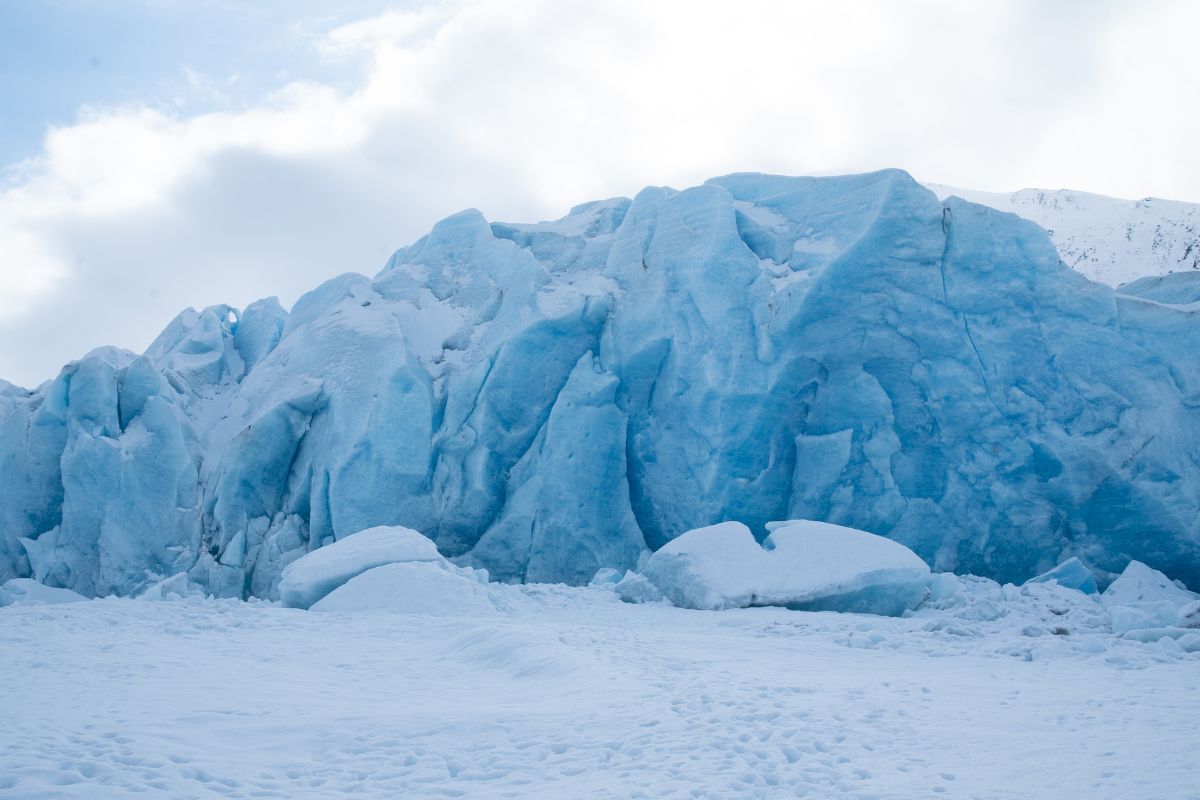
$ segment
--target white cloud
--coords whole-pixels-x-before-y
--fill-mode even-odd
[[[647,183],[688,184],[735,169],[817,174],[900,166],[925,179],[987,189],[1069,186],[1119,195],[1200,198],[1200,167],[1189,135],[1200,127],[1200,110],[1192,100],[1200,72],[1186,42],[1200,8],[1186,0],[1114,5],[1096,3],[806,2],[580,2],[476,0],[391,12],[334,29],[316,41],[313,58],[364,63],[363,79],[350,91],[314,83],[288,83],[250,109],[183,116],[137,107],[87,109],[76,124],[49,132],[41,155],[19,166],[0,199],[0,374],[31,384],[95,345],[112,342],[140,350],[180,307],[224,301],[239,305],[271,292],[288,302],[326,277],[348,270],[374,272],[392,249],[422,234],[438,217],[471,205],[498,219],[544,218],[589,198],[634,192]]]

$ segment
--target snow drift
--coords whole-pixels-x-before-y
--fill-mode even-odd
[[[33,391],[0,383],[0,578],[29,577],[88,595],[131,594],[178,572],[215,595],[276,597],[283,568],[301,556],[368,527],[400,524],[428,535],[443,555],[507,581],[585,583],[602,566],[624,571],[686,531],[734,518],[757,530],[774,519],[816,519],[876,532],[909,547],[932,567],[1020,582],[1075,555],[1103,577],[1135,558],[1195,585],[1200,579],[1200,364],[1193,351],[1200,319],[1183,289],[1152,287],[1145,296],[1116,293],[1065,268],[1045,232],[1024,220],[950,197],[944,203],[900,171],[837,178],[732,175],[683,191],[649,187],[634,197],[579,205],[560,221],[528,225],[489,223],[476,211],[458,213],[394,256],[374,279],[350,273],[327,281],[286,311],[275,301],[183,312],[141,356],[110,348],[94,351]]]

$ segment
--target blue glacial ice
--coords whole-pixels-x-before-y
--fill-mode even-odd
[[[0,585],[0,607],[15,605],[47,605],[87,601],[87,598],[68,589],[49,587],[29,578],[13,578]]]
[[[133,594],[181,572],[211,594],[277,598],[283,568],[307,553],[375,525],[404,525],[428,536],[444,556],[507,581],[588,581],[601,567],[623,571],[688,530],[735,518],[763,536],[770,519],[819,519],[885,536],[910,548],[933,568],[1020,582],[1075,556],[1104,581],[1134,558],[1196,586],[1200,582],[1200,361],[1189,344],[1200,339],[1192,289],[1178,280],[1114,292],[1065,268],[1045,232],[1026,221],[954,198],[942,202],[900,170],[839,178],[732,175],[683,191],[649,187],[635,197],[584,204],[559,221],[525,225],[489,223],[476,210],[457,213],[393,256],[375,278],[349,273],[325,282],[286,311],[275,301],[183,311],[142,356],[111,348],[92,352],[34,391],[0,383],[0,579],[25,576],[87,595]]]
[[[1099,590],[1093,574],[1078,558],[1073,556],[1049,571],[1029,579],[1026,583],[1046,583],[1052,581],[1064,587],[1078,590],[1086,594],[1098,594]]]

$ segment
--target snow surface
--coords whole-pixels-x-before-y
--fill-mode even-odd
[[[915,551],[931,568],[1021,582],[1075,556],[1105,584],[1132,558],[1200,586],[1200,365],[1189,342],[1200,340],[1200,316],[1182,279],[1112,290],[1065,268],[1046,233],[1029,221],[951,197],[944,202],[899,170],[835,178],[733,174],[681,191],[659,188],[575,208],[563,220],[529,225],[490,223],[472,209],[440,221],[423,239],[397,252],[375,278],[346,273],[319,286],[286,311],[274,300],[182,312],[141,356],[109,347],[93,351],[35,390],[0,387],[0,580],[27,576],[89,596],[133,595],[181,571],[200,589],[217,596],[276,598],[287,565],[361,529],[400,524],[429,536],[444,556],[507,581],[587,583],[601,567],[623,572],[685,531],[736,518],[758,533],[770,519],[818,519],[884,535]]]
[[[609,588],[493,584],[497,604],[483,613],[465,609],[439,614],[300,611],[258,601],[188,599],[155,604],[115,598],[62,605],[0,608],[0,798],[26,799],[146,797],[201,798],[797,798],[1158,798],[1198,798],[1194,701],[1200,691],[1200,636],[1194,631],[1115,637],[1098,599],[1049,583],[1002,587],[984,579],[943,575],[951,594],[905,618],[754,608],[713,612],[621,603]]]
[[[1066,264],[1093,280],[1115,286],[1151,276],[1200,270],[1200,204],[1150,198],[1126,200],[1072,190],[1023,189],[1010,193],[994,193],[926,183],[940,199],[955,196],[1029,219],[1047,230]]]

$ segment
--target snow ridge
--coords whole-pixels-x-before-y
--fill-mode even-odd
[[[940,199],[955,196],[1029,219],[1047,230],[1065,264],[1093,280],[1116,287],[1141,278],[1179,272],[1200,271],[1200,204],[1152,198],[1126,200],[1072,190],[1023,189],[1009,193],[994,193],[926,183]]]

